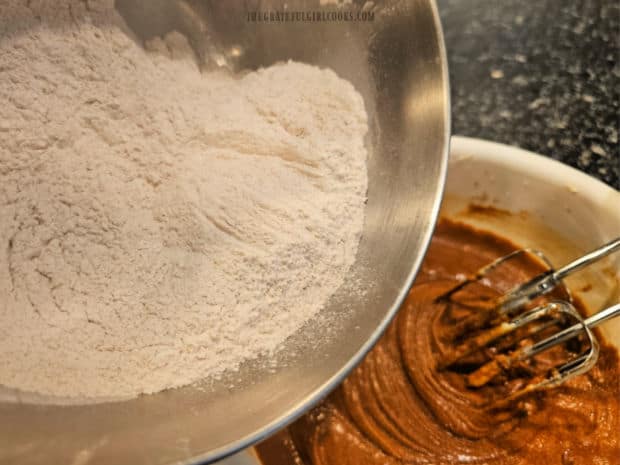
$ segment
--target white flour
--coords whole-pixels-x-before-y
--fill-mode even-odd
[[[152,43],[148,53],[122,32],[122,22],[107,1],[28,1],[2,1],[0,10],[0,124],[0,386],[46,395],[74,398],[127,397],[182,385],[238,367],[241,362],[272,351],[323,306],[342,282],[354,260],[362,228],[367,181],[364,144],[367,122],[362,100],[351,85],[332,72],[297,63],[279,65],[237,78],[198,72],[185,41],[177,33]]]

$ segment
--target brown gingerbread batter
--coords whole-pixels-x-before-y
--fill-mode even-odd
[[[436,302],[436,297],[452,287],[460,275],[469,273],[516,248],[513,244],[499,237],[444,220],[438,226],[421,271],[404,305],[384,336],[357,369],[321,404],[285,430],[259,445],[256,451],[265,465],[330,465],[469,464],[620,464],[620,390],[618,354],[615,348],[602,342],[599,362],[588,374],[576,378],[557,388],[525,399],[509,409],[496,412],[484,408],[492,398],[504,396],[518,381],[507,378],[479,390],[469,389],[464,382],[463,366],[441,371],[437,369],[437,361],[447,351],[445,334],[463,310],[455,303]],[[540,271],[540,265],[533,261],[512,264],[499,272],[485,292],[500,293]],[[570,354],[556,351],[535,363],[554,363]]]

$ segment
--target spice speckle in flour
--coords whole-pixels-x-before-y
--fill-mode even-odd
[[[241,362],[271,352],[319,311],[341,284],[355,258],[362,229],[367,182],[365,138],[367,119],[361,96],[334,72],[291,61],[236,77],[221,73],[200,73],[185,39],[176,32],[142,46],[129,36],[111,1],[55,1],[4,1],[0,6],[0,224],[0,386],[50,397],[82,399],[129,397],[184,385],[237,368]]]

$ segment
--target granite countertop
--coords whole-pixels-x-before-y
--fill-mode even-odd
[[[580,0],[569,2],[558,0],[437,0],[443,25],[450,69],[452,103],[453,133],[492,140],[522,147],[560,160],[620,189],[619,107],[620,103],[620,4],[615,0]]]

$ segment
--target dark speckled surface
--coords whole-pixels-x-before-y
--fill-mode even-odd
[[[450,68],[453,123],[453,133],[492,140],[518,146],[555,158],[597,177],[615,188],[620,189],[619,103],[620,98],[620,4],[617,0],[437,0],[443,24]]]

